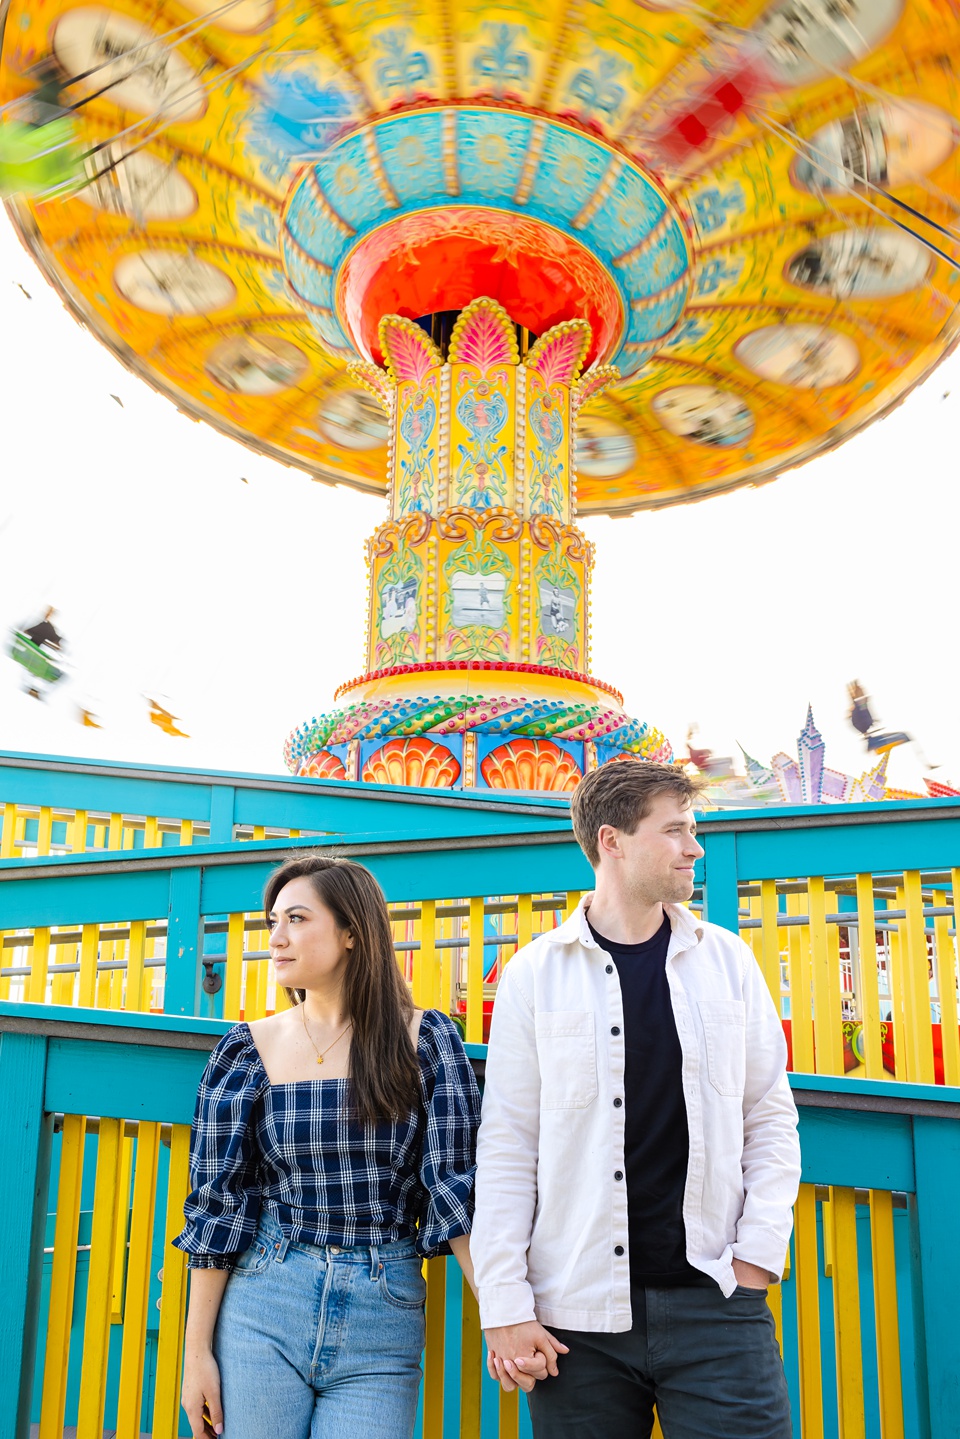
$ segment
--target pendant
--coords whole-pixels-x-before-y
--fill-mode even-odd
[[[317,1064],[320,1065],[324,1062],[322,1054],[317,1057]]]

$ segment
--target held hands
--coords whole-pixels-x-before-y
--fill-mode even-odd
[[[220,1392],[220,1378],[218,1366],[211,1351],[185,1352],[181,1401],[189,1421],[193,1439],[206,1439],[223,1433],[223,1419]]]
[[[485,1331],[488,1346],[487,1365],[491,1377],[498,1381],[506,1393],[518,1388],[529,1394],[536,1382],[558,1374],[557,1356],[569,1352],[568,1348],[553,1336],[534,1319],[524,1323],[493,1328]]]

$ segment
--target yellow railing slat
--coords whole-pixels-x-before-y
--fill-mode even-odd
[[[423,1402],[423,1439],[441,1439],[443,1430],[445,1333],[446,1281],[447,1260],[443,1256],[426,1260],[427,1297],[426,1302],[426,1341],[424,1357]]]
[[[870,1194],[870,1223],[879,1398],[881,1439],[904,1439],[904,1429],[895,1251],[892,1196],[890,1192],[872,1190]]]
[[[802,1183],[795,1206],[794,1261],[796,1291],[800,1397],[799,1414],[803,1439],[824,1439],[819,1303],[819,1271],[815,1188]]]
[[[462,1284],[460,1397],[460,1439],[480,1439],[481,1401],[481,1386],[482,1382],[481,1365],[483,1341],[477,1300],[464,1279]]]
[[[123,835],[122,814],[115,813],[110,815],[106,847],[111,851],[123,848]]]
[[[291,1004],[283,987],[278,984],[275,988],[274,1012],[278,1013],[290,1008]]]
[[[72,973],[56,973],[52,976],[51,991],[52,1002],[57,1005],[72,1006],[74,1002],[74,992],[76,975]],[[67,951],[65,946],[61,945],[54,948],[55,963],[65,963],[73,958],[73,950]]]
[[[439,1009],[448,1011],[452,1008],[454,1001],[455,952],[452,948],[446,947],[438,950],[439,958]],[[457,922],[453,918],[444,917],[437,920],[437,939],[445,939],[453,937],[454,928]]]
[[[929,978],[930,972],[920,872],[909,871],[904,874],[904,899],[908,962],[905,978],[904,994],[906,1002],[906,1029],[909,1036],[909,1061],[908,1078],[914,1082],[933,1084],[934,1077]]]
[[[125,1009],[141,1011],[149,1010],[150,994],[144,967],[146,932],[146,924],[143,920],[130,922],[130,937],[128,943],[126,996]]]
[[[572,890],[567,893],[566,902],[563,911],[563,917],[565,921],[575,911],[581,900],[582,896],[582,891],[576,891]]]
[[[884,1075],[882,1056],[882,1040],[880,1014],[876,941],[876,925],[872,874],[861,873],[856,876],[858,964],[855,979],[863,1037],[865,1073],[868,1079],[881,1079]]]
[[[96,1007],[109,1008],[111,1004],[112,984],[112,973],[108,970],[98,968],[96,980]],[[100,947],[100,956],[105,964],[114,957],[115,944],[110,941],[106,941]]]
[[[37,847],[37,856],[46,856],[50,854],[52,842],[53,810],[48,806],[43,806],[39,808]]]
[[[761,965],[766,983],[778,1015],[782,1015],[782,993],[780,943],[778,924],[779,905],[775,880],[763,880],[761,884],[760,909],[761,927]]]
[[[499,1394],[498,1412],[499,1428],[498,1439],[519,1439],[519,1406],[520,1390],[515,1390],[508,1394],[501,1388]]]
[[[835,1187],[830,1189],[829,1220],[824,1214],[824,1225],[831,1223],[834,1255],[833,1282],[839,1439],[865,1439],[864,1390],[861,1338],[855,1191],[850,1188]]]
[[[116,1439],[139,1439],[141,1431],[141,1412],[150,1293],[152,1245],[160,1143],[160,1124],[143,1121],[138,1127],[125,1304],[117,1412]]]
[[[787,928],[793,1068],[799,1072],[815,1073],[814,1054],[813,1023],[811,1010],[812,988],[809,929],[805,926],[792,926]],[[800,916],[804,914],[801,894],[787,893],[787,915]]]
[[[762,970],[763,956],[763,941],[762,928],[751,923],[747,929],[741,928],[739,932],[740,937],[748,946]],[[747,900],[747,915],[741,915],[741,925],[744,920],[759,921],[762,915],[762,900],[760,895],[750,895]]]
[[[533,898],[532,894],[527,893],[518,895],[517,910],[517,925],[518,949],[523,948],[533,940]]]
[[[225,1019],[237,1021],[240,1017],[242,997],[243,973],[244,931],[245,913],[233,913],[228,916],[228,925],[224,987],[223,992],[223,1014]]]
[[[466,1004],[466,1041],[474,1043],[483,1043],[483,983],[485,968],[484,938],[485,920],[483,896],[474,896],[469,899],[469,915]]]
[[[414,953],[414,976],[413,995],[415,1004],[423,1008],[437,1008],[440,1002],[437,966],[436,931],[436,901],[431,899],[421,901],[420,932],[420,949]]]
[[[808,879],[809,927],[815,1024],[815,1055],[817,1072],[822,1074],[843,1075],[842,1016],[839,965],[839,954],[835,966],[827,931],[825,891],[823,877],[812,876]]]
[[[0,832],[0,859],[16,858],[17,807],[14,803],[6,802],[4,806],[2,832]]]
[[[110,972],[110,996],[109,1003],[111,1008],[118,1011],[123,1009],[126,978],[124,969],[120,968]],[[125,944],[121,942],[114,946],[114,957],[122,960]]]
[[[154,1439],[176,1439],[179,1431],[181,1370],[187,1283],[186,1255],[172,1246],[172,1241],[183,1227],[183,1204],[188,1188],[190,1127],[176,1124],[172,1129],[165,1221],[165,1240],[156,1364],[155,1395],[151,1432]]]
[[[263,960],[248,960],[245,965],[244,1018],[247,1022],[265,1017],[266,1013],[266,995],[268,962]],[[258,949],[266,946],[262,943],[257,945]]]
[[[888,931],[890,1002],[894,1035],[894,1079],[902,1082],[908,1078],[908,1044],[904,992],[904,968],[907,962],[907,948],[905,924],[901,921]],[[894,907],[900,911],[904,906],[905,901],[902,887],[897,887]]]
[[[120,1169],[123,1122],[118,1119],[101,1118],[97,1143],[97,1161],[84,1332],[84,1343],[76,1433],[76,1439],[102,1439],[106,1393],[110,1322],[112,1302],[112,1284],[117,1218],[117,1189]]]
[[[64,1424],[76,1273],[86,1120],[79,1115],[65,1115],[62,1129],[56,1217],[50,1284],[49,1314],[45,1346],[41,1413],[38,1439],[62,1439]]]
[[[783,1349],[783,1330],[782,1307],[783,1292],[780,1284],[775,1284],[768,1289],[767,1303],[774,1319],[777,1343],[782,1353]]]
[[[76,810],[70,828],[70,847],[73,853],[86,853],[87,841],[88,816],[86,810]]]
[[[960,1033],[958,1011],[956,954],[954,941],[950,934],[950,923],[948,915],[935,918],[935,962],[938,994],[941,1013],[941,1029],[944,1072],[944,1084],[951,1086],[960,1086]],[[960,870],[954,869],[952,873],[953,895],[960,893]],[[935,907],[946,907],[947,897],[944,893],[935,893],[934,898]]]
[[[31,971],[27,982],[25,998],[30,1003],[41,1004],[46,1002],[46,997],[50,943],[50,926],[38,926],[34,931],[31,958]]]
[[[130,1189],[133,1153],[133,1138],[128,1136],[121,1141],[121,1153],[116,1195],[117,1215],[115,1233],[114,1259],[112,1275],[111,1324],[123,1323],[123,1299],[127,1254],[127,1234],[130,1209]]]

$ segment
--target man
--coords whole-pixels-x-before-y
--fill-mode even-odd
[[[781,1025],[754,957],[736,935],[700,919],[684,906],[693,893],[695,860],[704,853],[695,836],[696,783],[674,766],[629,761],[608,764],[584,777],[571,801],[574,833],[596,874],[595,888],[565,923],[519,952],[501,978],[492,1021],[478,1153],[477,1206],[471,1244],[492,1371],[508,1385],[546,1360],[551,1375],[528,1395],[536,1439],[647,1439],[655,1403],[667,1439],[791,1439],[788,1398],[765,1287],[781,1278],[800,1173],[795,1108],[785,1074],[786,1050]]]
[[[44,701],[56,683],[63,679],[64,672],[53,660],[52,651],[62,651],[63,639],[52,622],[56,612],[54,607],[48,605],[42,618],[31,626],[13,632],[10,655],[31,677],[24,686],[25,693],[39,701]]]
[[[21,632],[37,646],[60,650],[64,641],[52,622],[56,612],[55,607],[49,606],[45,610],[43,618]]]

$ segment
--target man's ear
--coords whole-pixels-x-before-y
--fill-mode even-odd
[[[601,856],[605,854],[611,857],[618,858],[622,855],[619,833],[614,826],[607,824],[600,826],[597,837],[598,849]]]

